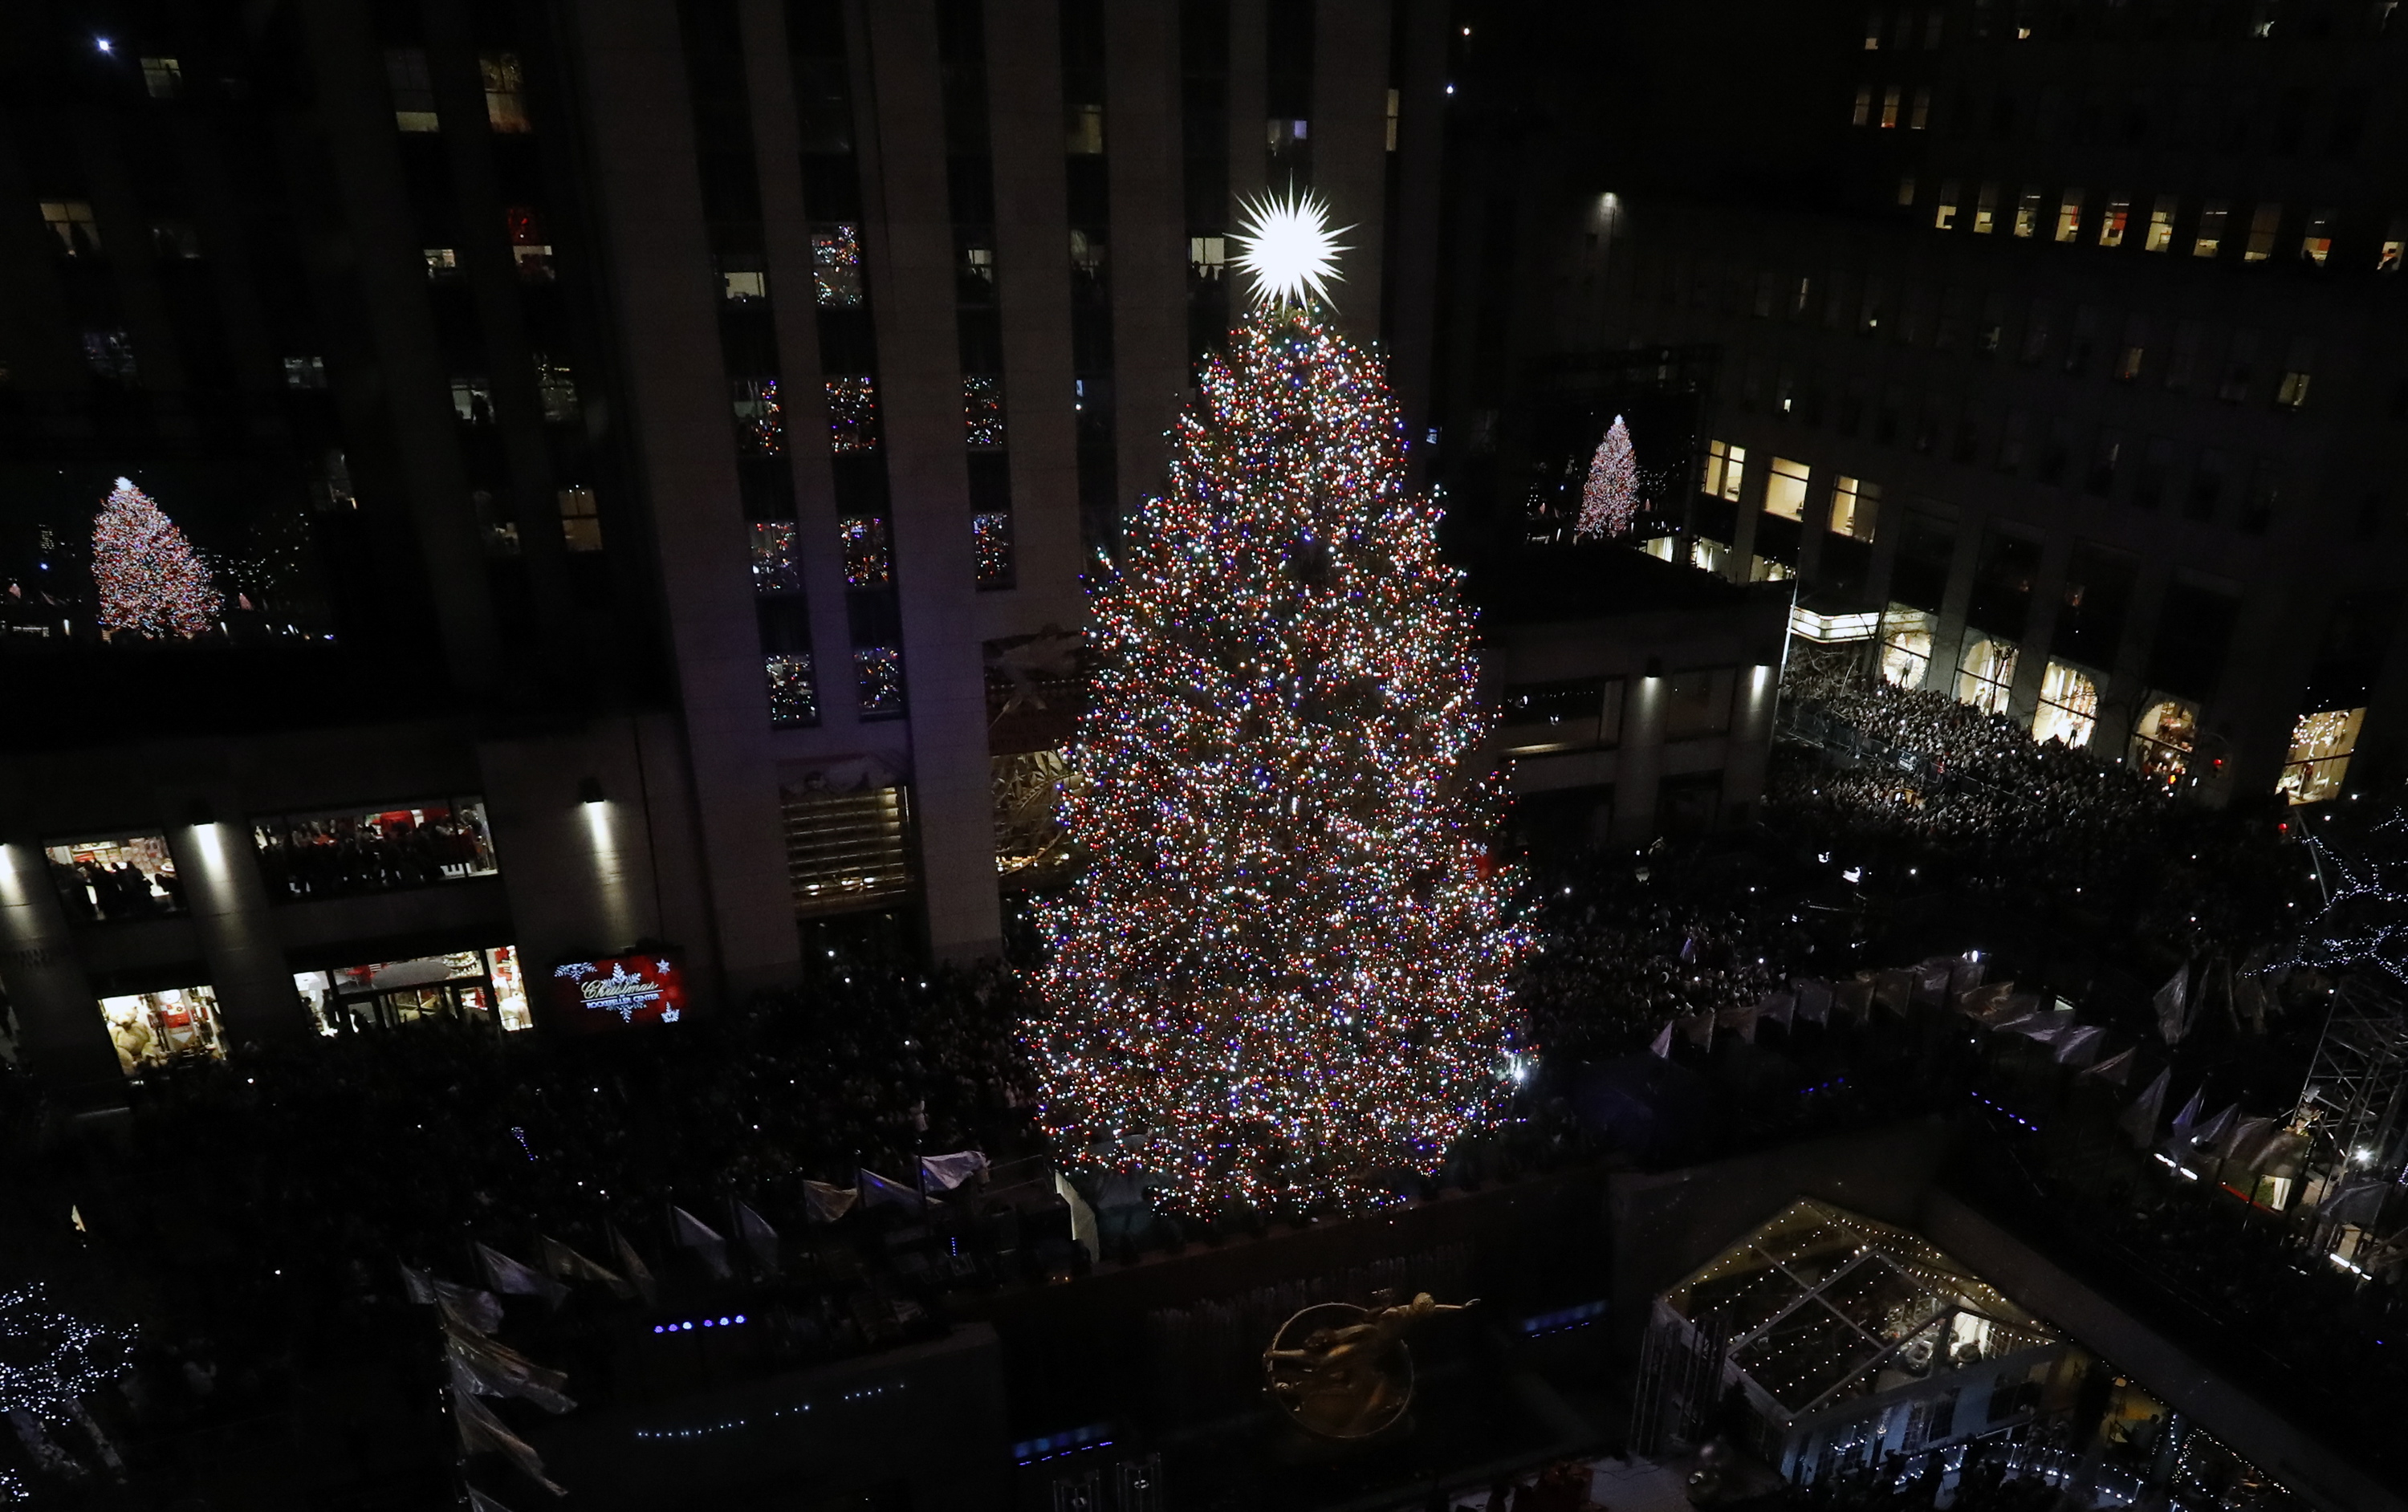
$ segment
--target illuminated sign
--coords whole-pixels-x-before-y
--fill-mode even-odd
[[[685,1007],[682,974],[674,963],[665,956],[645,954],[563,963],[553,972],[553,1017],[561,1028],[580,1033],[622,1029],[638,1023],[675,1023],[681,1018]]]

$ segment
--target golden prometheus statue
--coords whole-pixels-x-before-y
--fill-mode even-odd
[[[1403,1304],[1391,1303],[1394,1292],[1379,1294],[1370,1309],[1350,1304],[1322,1304],[1300,1310],[1283,1324],[1262,1357],[1268,1393],[1290,1419],[1315,1435],[1340,1440],[1368,1438],[1387,1429],[1402,1418],[1412,1399],[1414,1376],[1403,1334],[1413,1324],[1440,1313],[1459,1312],[1478,1304],[1443,1305],[1423,1292]]]

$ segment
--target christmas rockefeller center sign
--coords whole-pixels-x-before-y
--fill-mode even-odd
[[[666,955],[646,953],[562,963],[553,970],[552,1020],[560,1029],[580,1034],[623,1030],[639,1023],[676,1023],[684,1015],[685,996],[681,970]]]

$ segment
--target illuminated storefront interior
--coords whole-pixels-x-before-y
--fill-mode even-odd
[[[164,835],[153,834],[97,839],[79,839],[54,843],[44,848],[50,873],[70,922],[115,921],[176,915],[188,911],[183,886]]]
[[[101,998],[100,1010],[122,1070],[129,1077],[176,1063],[223,1059],[225,1054],[213,988],[206,985]]]
[[[414,959],[294,974],[294,985],[321,1034],[328,1035],[398,1027],[429,1021],[488,1022],[508,1033],[533,1026],[517,953],[513,947],[501,946]]]

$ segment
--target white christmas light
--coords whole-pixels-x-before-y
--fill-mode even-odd
[[[1336,237],[1354,227],[1330,228],[1328,204],[1309,191],[1282,198],[1269,195],[1240,204],[1245,218],[1236,238],[1241,246],[1236,264],[1252,281],[1256,303],[1303,305],[1313,299],[1326,300],[1328,286],[1337,279],[1337,254],[1352,250],[1336,242]]]

